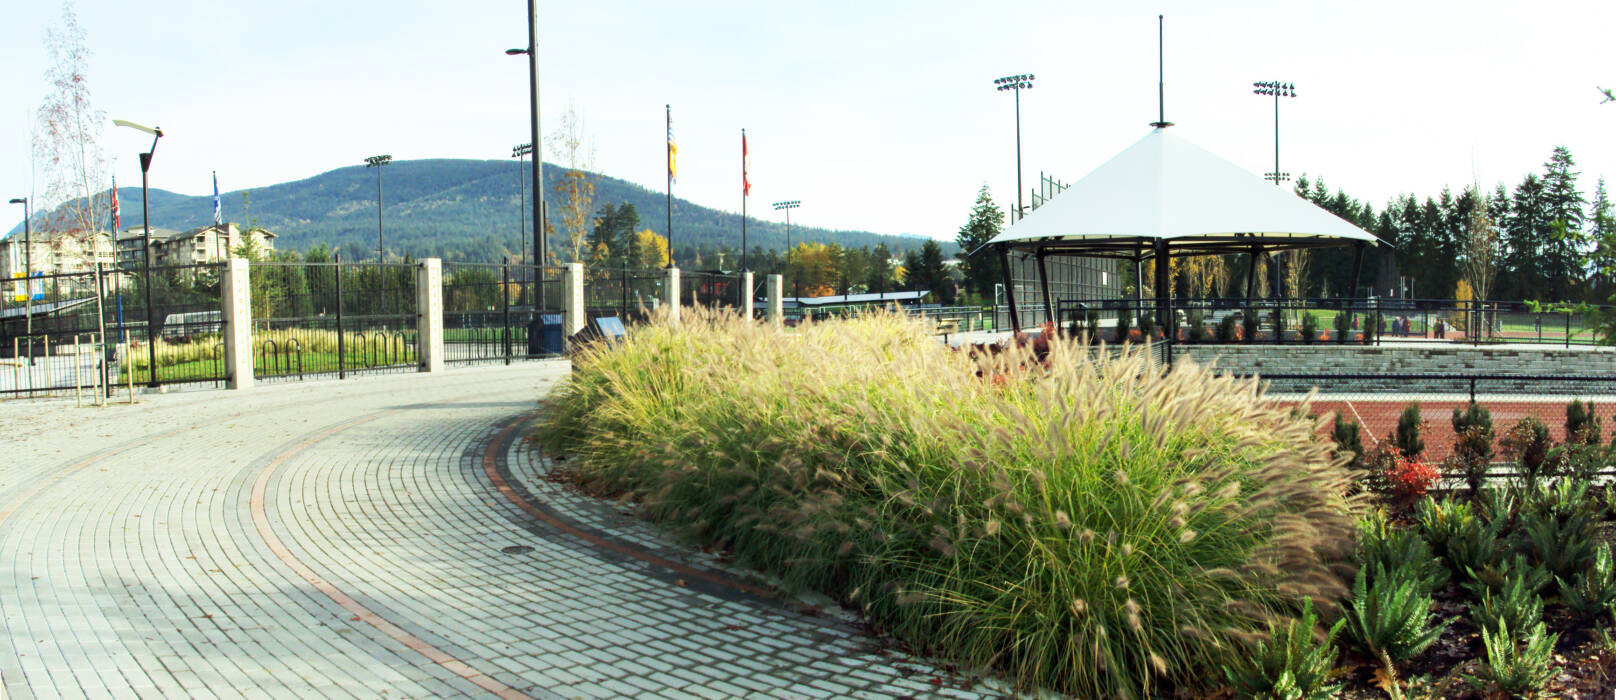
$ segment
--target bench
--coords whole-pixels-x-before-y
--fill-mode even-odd
[[[936,320],[938,324],[937,331],[939,334],[943,335],[945,344],[948,342],[948,336],[958,332],[959,324],[962,319],[958,318],[940,318]]]

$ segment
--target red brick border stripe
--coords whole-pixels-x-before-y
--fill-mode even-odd
[[[300,452],[334,434],[371,421],[386,414],[377,413],[335,425],[312,435],[275,456],[258,475],[251,492],[250,509],[258,533],[277,557],[302,578],[341,607],[396,641],[419,653],[437,664],[498,697],[513,700],[532,700],[528,696],[492,678],[379,616],[321,577],[311,568],[299,560],[283,543],[270,526],[265,507],[267,485],[274,472],[284,463]]]

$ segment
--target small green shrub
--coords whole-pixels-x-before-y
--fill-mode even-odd
[[[1567,443],[1598,444],[1601,439],[1601,418],[1595,413],[1593,403],[1584,403],[1579,399],[1574,399],[1566,408],[1566,419],[1565,426]]]
[[[1422,590],[1428,594],[1444,586],[1449,579],[1449,572],[1441,559],[1436,556],[1428,543],[1416,532],[1411,529],[1397,526],[1390,522],[1384,510],[1377,509],[1359,522],[1357,560],[1361,570],[1373,572],[1383,571],[1406,572],[1419,583]]]
[[[1243,336],[1246,343],[1255,343],[1260,327],[1259,310],[1252,308],[1246,308],[1242,318],[1242,322]]]
[[[1466,572],[1471,580],[1466,586],[1475,592],[1484,588],[1501,594],[1517,579],[1523,581],[1527,591],[1535,595],[1543,591],[1554,578],[1548,570],[1534,565],[1523,555],[1506,556],[1495,552],[1494,561],[1479,568],[1468,568]]]
[[[1546,460],[1547,464],[1553,465],[1552,471],[1563,474],[1572,481],[1583,484],[1591,484],[1603,472],[1616,468],[1616,446],[1593,443],[1570,443],[1551,448]]]
[[[1592,563],[1595,555],[1595,524],[1585,508],[1570,509],[1563,512],[1557,508],[1524,508],[1519,518],[1519,535],[1524,548],[1531,556],[1534,562],[1558,577],[1569,579]]]
[[[1506,457],[1517,462],[1523,478],[1529,485],[1544,477],[1553,475],[1544,470],[1551,445],[1549,430],[1545,424],[1534,416],[1528,416],[1512,425],[1499,442],[1499,446]]]
[[[1427,498],[1419,502],[1415,511],[1415,519],[1421,535],[1435,550],[1438,555],[1446,558],[1448,544],[1456,539],[1461,531],[1478,519],[1470,503],[1454,499]]]
[[[1563,478],[1527,484],[1522,490],[1520,512],[1521,518],[1550,518],[1563,522],[1576,519],[1598,521],[1601,510],[1598,500],[1590,496],[1591,484]]]
[[[1400,416],[1392,438],[1393,445],[1405,456],[1412,458],[1417,458],[1423,453],[1424,445],[1421,435],[1422,421],[1418,402],[1407,404]]]
[[[1301,322],[1301,330],[1303,342],[1308,344],[1312,344],[1317,340],[1318,332],[1318,319],[1312,312],[1303,312]]]
[[[1387,671],[1419,654],[1438,638],[1444,629],[1442,624],[1433,625],[1430,610],[1432,602],[1430,596],[1424,593],[1417,573],[1406,570],[1390,570],[1378,569],[1372,573],[1360,569],[1355,578],[1352,596],[1346,604],[1347,637],[1370,657],[1379,660]]]
[[[1532,583],[1526,570],[1515,570],[1506,577],[1501,587],[1497,589],[1474,581],[1466,586],[1473,598],[1469,610],[1472,623],[1480,630],[1495,629],[1507,623],[1508,628],[1524,632],[1542,620],[1543,600],[1532,587]]]
[[[1138,320],[1139,327],[1142,337],[1147,342],[1153,340],[1158,326],[1156,317],[1154,312],[1147,311],[1146,313],[1141,314]]]
[[[1592,619],[1609,608],[1616,600],[1616,569],[1613,565],[1611,548],[1607,545],[1597,548],[1593,562],[1590,566],[1574,574],[1569,583],[1566,578],[1557,578],[1561,601],[1574,613],[1584,619]]]
[[[1345,342],[1351,333],[1351,313],[1343,310],[1336,313],[1333,320],[1333,326],[1335,333],[1335,338],[1336,342],[1341,343]]]
[[[1234,316],[1232,314],[1224,316],[1220,319],[1216,327],[1216,337],[1219,343],[1232,343],[1235,339],[1235,332],[1237,321]]]
[[[1464,410],[1454,409],[1451,421],[1455,435],[1454,454],[1473,496],[1479,495],[1493,455],[1493,428],[1490,413],[1486,408],[1472,401]]]
[[[1460,577],[1473,577],[1472,571],[1483,571],[1494,565],[1503,555],[1505,546],[1500,538],[1507,522],[1499,520],[1489,521],[1477,516],[1469,503],[1454,499],[1443,500],[1427,499],[1417,507],[1416,518],[1422,535],[1440,557],[1445,560],[1454,575]]]
[[[1236,654],[1231,662],[1223,666],[1223,673],[1240,697],[1282,700],[1323,700],[1334,696],[1342,686],[1329,682],[1337,675],[1333,668],[1337,654],[1333,644],[1347,621],[1339,619],[1320,640],[1315,635],[1317,621],[1310,601],[1304,601],[1301,618],[1288,620],[1281,625],[1270,623],[1267,637]]]
[[[1130,341],[1131,329],[1136,311],[1128,308],[1125,308],[1119,312],[1118,319],[1116,326],[1116,343],[1121,344]]]
[[[1554,646],[1558,639],[1558,634],[1547,634],[1545,625],[1539,621],[1519,644],[1508,628],[1503,627],[1482,629],[1481,634],[1486,652],[1486,661],[1481,665],[1477,674],[1468,678],[1478,692],[1499,693],[1512,697],[1531,697],[1555,675],[1551,664]]]
[[[1191,342],[1202,342],[1207,336],[1207,332],[1202,313],[1197,311],[1190,314],[1189,324],[1188,337]]]
[[[1490,522],[1503,521],[1499,531],[1510,531],[1517,506],[1517,500],[1514,489],[1504,487],[1484,488],[1475,500],[1477,514]]]
[[[1365,468],[1364,450],[1361,439],[1361,431],[1358,423],[1344,418],[1338,414],[1334,420],[1331,437],[1336,446],[1336,454],[1348,456],[1348,466],[1355,470],[1361,470]]]

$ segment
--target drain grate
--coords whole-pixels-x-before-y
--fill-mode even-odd
[[[500,551],[507,554],[524,554],[532,552],[534,548],[527,545],[513,545],[502,548]]]

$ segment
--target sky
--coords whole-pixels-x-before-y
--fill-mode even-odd
[[[1318,177],[1378,206],[1403,193],[1434,196],[1445,186],[1515,184],[1561,144],[1572,150],[1587,194],[1598,176],[1616,177],[1616,103],[1602,105],[1598,87],[1616,87],[1616,2],[1262,2],[844,2],[538,2],[541,115],[546,135],[573,109],[592,144],[592,169],[658,190],[664,188],[664,105],[671,105],[680,163],[675,196],[724,210],[741,210],[740,131],[746,128],[751,152],[749,214],[778,220],[772,201],[800,199],[792,221],[813,226],[953,238],[984,184],[1004,207],[1016,194],[1015,99],[994,89],[993,78],[1034,73],[1034,89],[1021,93],[1022,187],[1035,188],[1040,171],[1071,183],[1147,134],[1157,115],[1157,14],[1165,14],[1166,116],[1179,135],[1259,175],[1274,168],[1274,101],[1252,94],[1252,81],[1295,83],[1298,95],[1279,104],[1280,169]],[[526,43],[526,5],[519,0],[450,3],[419,0],[144,0],[140,3],[80,0],[74,6],[88,37],[90,96],[107,117],[98,137],[120,186],[139,186],[138,156],[150,137],[109,123],[115,117],[164,129],[150,175],[151,186],[191,195],[211,193],[210,171],[226,192],[302,179],[383,153],[399,158],[505,159],[528,135],[527,58],[502,53]],[[61,18],[56,0],[8,2],[0,66],[0,193],[6,199],[44,190],[45,172],[28,155],[36,111],[47,91],[45,28]],[[240,218],[238,199],[224,201],[226,218]],[[0,230],[21,221],[21,211],[7,211]]]

